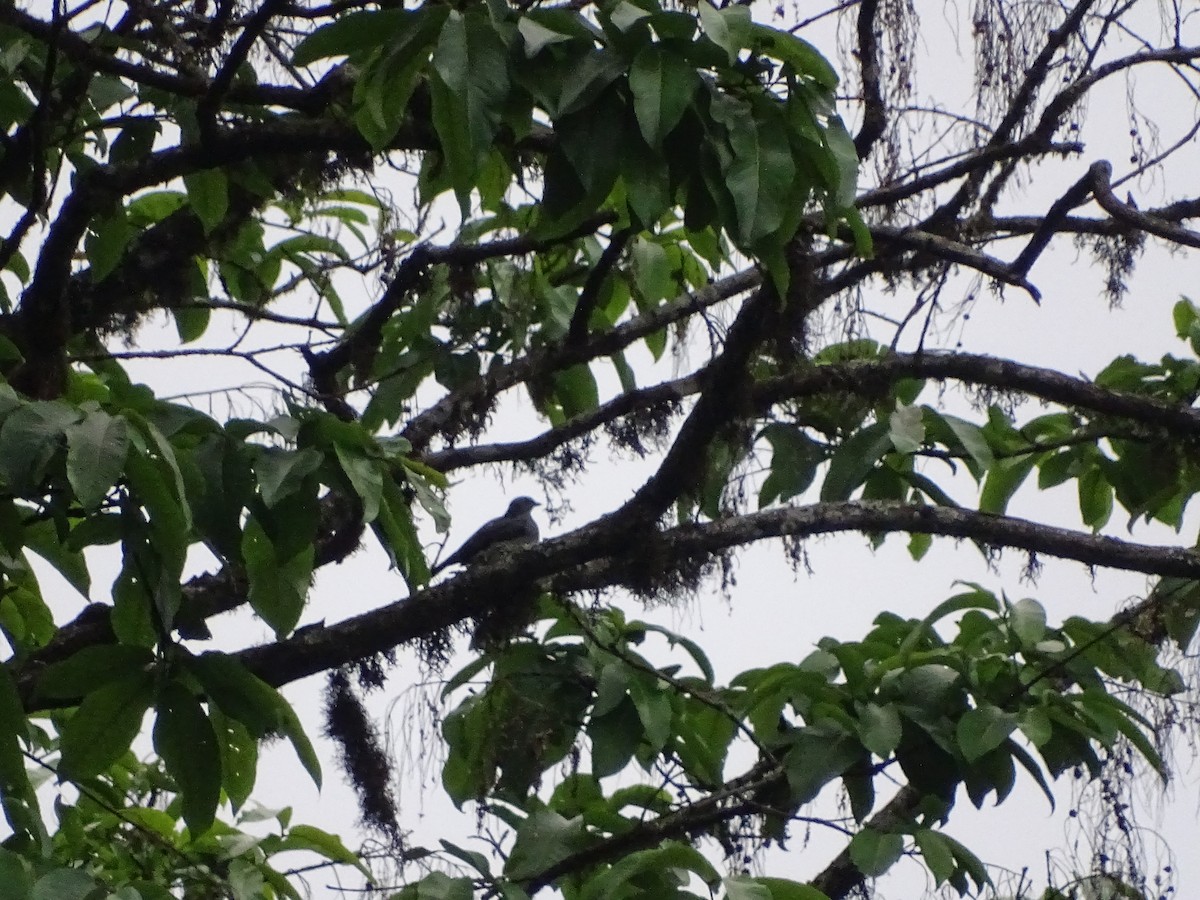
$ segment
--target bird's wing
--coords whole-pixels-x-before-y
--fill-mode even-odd
[[[496,544],[526,537],[527,529],[522,519],[513,519],[502,517],[487,522],[472,535],[449,557],[438,565],[439,570],[449,565],[466,563],[481,552]]]

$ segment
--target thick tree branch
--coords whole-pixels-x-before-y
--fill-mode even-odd
[[[622,522],[605,519],[571,533],[516,552],[492,564],[476,566],[451,579],[357,617],[278,642],[242,650],[237,656],[258,675],[277,686],[426,637],[504,602],[532,581],[543,580],[545,588],[563,593],[607,588],[645,579],[644,567],[654,566],[659,576],[683,564],[757,541],[784,537],[797,539],[838,532],[921,533],[971,540],[999,548],[1007,547],[1099,567],[1200,580],[1200,553],[1190,548],[1140,544],[1009,517],[949,508],[887,502],[848,501],[773,509],[717,521],[637,534],[637,560],[614,551],[631,542]]]
[[[722,351],[701,374],[703,384],[699,397],[657,469],[616,516],[644,525],[655,522],[684,494],[697,486],[704,471],[709,447],[722,431],[736,426],[739,418],[750,413],[749,399],[752,380],[749,371],[750,361],[765,339],[778,325],[780,300],[774,289],[764,286],[746,300],[729,330]]]
[[[1026,246],[1011,265],[1011,271],[1020,278],[1027,275],[1033,264],[1045,250],[1053,237],[1061,232],[1069,211],[1085,203],[1090,193],[1090,176],[1084,176],[1055,201],[1041,220]]]
[[[1152,427],[1161,428],[1186,439],[1200,438],[1200,409],[1170,404],[1157,399],[1113,390],[1048,369],[1030,366],[990,356],[957,353],[953,354],[895,354],[883,359],[839,364],[766,380],[758,388],[757,398],[765,404],[818,391],[839,390],[857,393],[871,393],[902,378],[925,378],[952,379],[975,385],[1020,392],[1049,401],[1089,410],[1095,413],[1125,418]]]
[[[854,140],[855,150],[859,160],[865,160],[886,129],[887,122],[885,105],[881,90],[880,77],[880,53],[876,34],[879,0],[862,0],[856,21],[857,49],[862,95],[863,122]]]
[[[822,892],[832,900],[843,900],[868,880],[851,860],[848,844],[809,885]],[[904,785],[888,803],[868,821],[867,827],[884,834],[892,833],[900,826],[904,826],[910,821],[922,798],[920,792],[909,785]]]
[[[871,227],[872,237],[885,247],[889,245],[918,252],[926,256],[972,269],[1001,282],[1022,288],[1038,303],[1041,298],[1041,292],[1025,279],[1023,272],[1014,271],[1014,267],[958,241],[914,228],[893,228],[882,226]]]
[[[1127,419],[1149,427],[1164,430],[1188,440],[1200,438],[1200,409],[1169,404],[1153,398],[1116,391],[1051,370],[988,356],[960,353],[944,355],[916,354],[894,354],[883,359],[830,364],[764,380],[752,388],[753,405],[762,413],[774,404],[799,398],[842,393],[874,396],[901,380],[911,378],[935,378],[1005,390],[1018,390],[1030,396],[1103,415]],[[523,460],[542,456],[615,420],[667,403],[675,403],[696,393],[702,387],[698,373],[666,383],[625,393],[557,427],[527,440],[498,444],[482,444],[433,452],[421,457],[428,465],[446,472],[475,465]]]
[[[1107,161],[1101,161],[1093,164],[1089,170],[1090,185],[1099,205],[1115,219],[1132,229],[1137,229],[1177,244],[1200,249],[1200,233],[1181,227],[1147,212],[1143,212],[1128,204],[1120,202],[1113,194],[1111,188],[1112,167]]]

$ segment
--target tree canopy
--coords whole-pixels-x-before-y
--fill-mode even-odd
[[[832,899],[864,893],[905,854],[919,859],[936,887],[1001,894],[978,847],[947,834],[958,804],[1004,803],[1020,778],[1053,798],[1062,773],[1109,788],[1138,768],[1167,778],[1173,744],[1189,733],[1196,688],[1178,662],[1200,622],[1200,562],[1186,508],[1200,485],[1200,306],[1173,297],[1174,342],[1151,360],[1123,354],[1090,372],[983,352],[967,322],[978,311],[1034,329],[1042,306],[1071,302],[1099,321],[1123,298],[1141,253],[1200,247],[1194,177],[1175,159],[1196,148],[1199,34],[1181,4],[980,0],[931,22],[906,0],[769,8],[734,2],[470,0],[127,0],[0,4],[0,572],[0,800],[6,820],[0,880],[12,898],[303,897],[307,882],[280,854],[299,849],[354,870],[393,897]],[[794,654],[719,678],[699,635],[641,611],[719,593],[744,547],[773,542],[784,565],[803,566],[807,539],[855,533],[863,556],[897,534],[918,567],[935,540],[952,539],[989,560],[1021,558],[1029,577],[1054,560],[1151,576],[1145,595],[1096,615],[1061,617],[996,585],[965,583],[912,619],[881,597],[872,627],[855,640],[797,634]],[[398,654],[417,655],[441,680],[441,789],[491,840],[484,854],[449,833],[435,847],[414,845],[394,797],[395,766],[363,697],[386,683]],[[471,503],[458,481],[495,470],[520,473],[554,512],[572,495],[606,498],[602,516],[432,578],[433,543]],[[348,849],[354,841],[282,814],[267,836],[251,827],[260,745],[284,738],[319,784],[318,731],[334,740],[385,864]],[[1159,896],[1132,847],[1086,859],[1044,897]],[[761,848],[785,845],[797,821],[837,832],[845,847],[806,882],[755,864]],[[373,609],[351,617],[314,600],[313,584],[361,549],[379,572]],[[1063,298],[1042,284],[1051,254],[1073,247],[1100,279],[1093,296]],[[325,721],[304,721],[277,690],[313,674],[325,675]],[[1067,486],[1078,503],[1032,519],[1008,511],[1033,493]],[[263,625],[266,643],[250,628],[214,642],[209,626],[235,610]],[[625,496],[611,488],[612,467],[634,459],[647,475]],[[178,366],[198,363],[203,389],[185,387]]]

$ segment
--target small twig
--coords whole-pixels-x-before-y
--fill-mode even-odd
[[[625,228],[614,233],[598,261],[589,273],[582,289],[569,325],[566,340],[567,346],[576,346],[586,341],[589,321],[599,299],[601,289],[610,272],[623,252],[634,232],[632,228]]]

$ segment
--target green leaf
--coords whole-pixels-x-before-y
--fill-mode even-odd
[[[207,329],[211,319],[211,309],[199,307],[179,307],[171,310],[180,341],[185,344],[193,342],[203,336]]]
[[[791,236],[779,234],[796,182],[796,167],[781,115],[776,111],[765,121],[759,118],[774,107],[765,106],[753,108],[748,104],[719,95],[712,98],[711,115],[727,127],[732,159],[722,167],[726,188],[731,196],[736,214],[736,235],[741,246],[747,249],[766,236],[785,239]]]
[[[377,152],[384,151],[404,122],[409,103],[449,9],[442,5],[433,5],[404,13],[385,44],[386,50],[355,80],[353,89],[354,121],[360,132]],[[363,210],[344,206],[330,206],[322,209],[320,214],[337,218],[362,239],[362,235],[354,223],[368,224]],[[343,199],[362,203],[362,199],[342,190],[327,199]],[[328,247],[321,248],[342,258],[345,249]],[[370,200],[366,205],[378,205]]]
[[[0,803],[3,807],[10,826],[18,836],[36,838],[36,832],[37,798],[25,767],[25,760],[20,742],[29,738],[27,718],[17,687],[7,666],[0,666]],[[0,879],[3,878],[3,860],[0,858]],[[0,880],[0,886],[7,885],[8,881]]]
[[[305,66],[321,59],[337,56],[360,56],[395,39],[396,33],[416,16],[416,12],[400,10],[384,10],[380,11],[356,11],[338,16],[334,21],[317,29],[302,40],[293,55],[293,63],[298,66]]]
[[[146,585],[141,582],[139,571],[139,559],[141,555],[135,549],[127,554],[121,571],[113,582],[112,591],[114,608],[111,617],[114,633],[121,643],[144,647],[154,647],[159,635],[156,621],[151,612],[151,599]]]
[[[527,16],[523,16],[518,23],[517,29],[523,40],[526,58],[531,59],[547,46],[572,40],[572,36],[555,31]]]
[[[177,681],[170,681],[163,687],[156,705],[157,714],[153,732],[154,747],[182,794],[182,814],[193,841],[205,834],[213,824],[220,797],[222,783],[221,758],[213,726],[199,701],[184,685]]]
[[[927,553],[932,546],[933,542],[933,536],[927,533],[913,533],[909,539],[908,546],[909,554],[914,561],[920,561]]]
[[[650,13],[626,0],[619,0],[609,14],[609,19],[616,28],[623,32],[627,31],[638,22],[650,17]]]
[[[933,625],[949,615],[964,610],[979,609],[995,611],[999,608],[998,602],[993,594],[972,583],[966,583],[975,590],[955,595],[941,602],[928,614],[923,618],[918,627],[911,630],[903,640],[897,654],[906,660],[913,652],[933,631]]]
[[[175,527],[174,523],[178,520],[178,527],[185,531],[191,527],[191,512],[187,500],[186,488],[173,446],[154,423],[131,413],[128,417],[149,440],[151,445],[145,456],[152,464],[163,484],[161,496],[141,498],[155,501],[155,505],[151,507],[151,513],[160,520],[158,524],[170,524]],[[134,460],[127,461],[127,465],[140,458],[141,454],[134,454]]]
[[[30,900],[84,900],[93,896],[98,887],[96,882],[84,869],[60,868],[39,877],[28,896]]]
[[[587,109],[576,114],[558,117],[556,129],[562,149],[584,191],[573,217],[578,218],[589,213],[608,196],[620,171],[620,157],[626,142],[626,116],[618,91],[606,90],[591,103]]]
[[[332,861],[355,867],[369,878],[373,876],[356,854],[349,850],[338,836],[314,826],[305,824],[299,824],[292,827],[287,833],[282,849],[301,849],[310,851]]]
[[[153,673],[142,671],[130,676],[112,681],[87,694],[76,713],[64,724],[61,742],[62,756],[61,769],[68,778],[83,780],[99,776],[127,751],[140,730],[145,713],[153,701]]]
[[[980,499],[979,507],[981,512],[997,514],[1004,514],[1010,500],[1032,469],[1037,460],[1037,454],[1025,454],[1020,456],[997,461],[994,467],[989,470]]]
[[[1042,604],[1031,598],[1025,598],[1012,605],[1009,614],[1009,621],[1011,629],[1021,642],[1023,647],[1033,648],[1045,635],[1047,618],[1045,609]]]
[[[379,515],[372,528],[389,557],[391,564],[400,571],[411,589],[428,583],[430,574],[422,543],[417,533],[408,502],[394,480],[389,478],[384,481]]]
[[[128,427],[124,419],[112,416],[101,410],[93,410],[83,420],[69,427],[65,432],[68,446],[66,464],[68,479],[81,505],[90,510],[98,507],[123,472],[130,443]]]
[[[80,418],[79,412],[64,401],[38,401],[21,406],[8,415],[0,428],[0,475],[10,487],[18,491],[24,491],[40,485],[47,465],[62,443],[65,430]]]
[[[433,99],[433,121],[456,194],[465,218],[469,213],[471,189],[482,161],[490,149],[498,120],[498,110],[509,90],[506,48],[481,8],[464,14],[452,9],[442,27],[431,61],[437,77],[430,80]]]
[[[956,868],[954,855],[949,845],[940,833],[927,829],[919,829],[914,834],[915,842],[921,853],[927,867],[935,880],[935,887],[944,883],[952,876]]]
[[[1010,738],[1005,743],[1005,748],[1011,755],[1035,780],[1048,801],[1051,812],[1056,808],[1056,799],[1041,767],[1027,750],[1020,744]],[[1021,722],[1020,726],[1024,734],[1029,737],[1029,731],[1026,726],[1028,720],[1018,717]]]
[[[110,217],[96,221],[89,229],[85,243],[85,251],[89,265],[89,276],[93,283],[100,283],[119,266],[130,243],[137,235],[138,229],[131,224],[124,211],[119,211]]]
[[[220,755],[221,783],[232,809],[236,812],[244,805],[251,795],[256,780],[258,757],[258,742],[243,723],[225,714],[214,701],[209,703],[208,714],[215,734]]]
[[[957,742],[967,762],[974,762],[1004,743],[1008,736],[1017,727],[1017,717],[991,705],[983,705],[975,709],[968,710],[959,720],[956,730]]]
[[[642,719],[637,708],[630,699],[622,699],[614,708],[600,715],[593,715],[585,729],[591,743],[592,771],[598,777],[606,777],[620,772],[629,762],[642,740]]]
[[[770,471],[760,490],[758,501],[760,509],[777,500],[787,501],[807,490],[814,480],[818,466],[824,457],[823,449],[799,428],[781,423],[773,423],[763,428],[762,435],[771,443],[772,453]]]
[[[899,858],[903,851],[903,837],[898,834],[880,832],[867,827],[853,837],[848,848],[852,863],[867,877],[879,877],[886,873]]]
[[[0,882],[11,894],[12,900],[25,900],[29,897],[34,883],[32,868],[28,861],[13,851],[0,847]]]
[[[820,494],[822,501],[846,500],[862,484],[868,473],[872,471],[881,457],[893,447],[889,426],[884,423],[874,423],[851,435],[834,452]]]
[[[676,720],[673,748],[680,761],[694,781],[702,785],[717,786],[723,781],[724,769],[730,746],[736,732],[735,724],[727,713],[696,702],[688,701],[683,715]]]
[[[665,50],[659,44],[652,44],[643,48],[634,59],[629,74],[629,83],[634,101],[634,111],[642,134],[647,144],[656,150],[660,148],[664,139],[678,124],[691,103],[694,94],[700,82],[694,67],[680,56]]]
[[[892,412],[889,418],[889,436],[893,445],[897,451],[903,454],[910,454],[915,453],[921,448],[925,438],[925,430],[922,410],[915,406],[901,406]]]
[[[725,889],[726,900],[773,900],[773,894],[768,886],[760,883],[758,879],[742,876],[723,879],[722,885]]]
[[[780,878],[737,876],[723,879],[722,884],[726,892],[726,900],[829,900],[827,895],[813,887]]]
[[[693,872],[708,885],[715,885],[720,879],[718,874],[700,852],[688,844],[672,841],[657,847],[625,854],[619,861],[587,882],[579,896],[581,900],[605,900],[605,898],[643,895],[666,896],[666,891],[677,885],[675,872]],[[640,885],[648,886],[648,891],[637,890]]]
[[[826,146],[831,154],[836,167],[837,183],[831,186],[833,195],[833,204],[836,210],[848,210],[853,209],[857,194],[857,178],[859,161],[853,140],[839,117],[834,116],[827,121],[824,135]]]
[[[631,215],[645,228],[650,229],[667,210],[670,204],[670,173],[663,155],[655,152],[637,135],[626,134],[624,152],[620,155],[621,177],[625,186],[626,199]]]
[[[887,759],[899,744],[902,736],[902,725],[900,717],[893,705],[880,706],[874,703],[866,703],[859,713],[858,732],[864,746],[881,759]]]
[[[1078,496],[1081,515],[1084,523],[1095,531],[1099,531],[1109,521],[1113,508],[1114,493],[1102,470],[1096,465],[1085,470],[1078,480]]]
[[[229,887],[234,900],[258,900],[266,895],[264,888],[265,879],[264,874],[259,865],[246,858],[235,858],[229,863],[228,876]]]
[[[452,877],[444,873],[435,871],[425,876],[415,883],[407,886],[397,894],[392,895],[391,900],[471,900],[475,896],[471,879],[466,877]]]
[[[121,644],[108,644],[83,647],[66,659],[50,666],[40,673],[36,683],[38,698],[67,700],[80,698],[96,688],[115,680],[133,678],[150,667],[154,660],[153,654],[148,648]]]
[[[315,547],[311,545],[303,547],[292,558],[278,559],[275,545],[258,520],[252,517],[246,522],[241,549],[249,582],[248,599],[255,612],[274,629],[277,636],[281,638],[295,628],[302,613],[311,583]]]
[[[637,623],[649,633],[657,633],[666,637],[671,647],[679,646],[683,648],[697,665],[707,683],[711,685],[715,682],[715,672],[710,660],[700,645],[686,636],[670,630],[662,626],[651,623]]]
[[[299,488],[311,474],[317,470],[323,462],[323,456],[319,451],[309,448],[292,451],[275,448],[264,448],[256,457],[253,465],[263,502],[270,506],[274,506]]]
[[[158,222],[187,205],[187,198],[184,193],[177,191],[154,191],[138,196],[129,202],[128,211],[129,222],[143,227]]]
[[[203,225],[206,234],[210,233],[223,222],[228,210],[228,183],[225,174],[218,168],[203,170],[184,176],[183,180],[186,188],[190,205]]]
[[[536,808],[519,827],[514,845],[505,865],[505,874],[510,880],[517,881],[530,877],[566,858],[586,843],[587,839],[582,817],[566,818],[547,808]]]
[[[754,22],[749,30],[754,42],[760,42],[771,56],[791,66],[798,75],[806,76],[828,91],[834,90],[838,85],[839,79],[836,71],[819,51],[808,42],[789,32]]]
[[[358,449],[339,442],[334,445],[335,454],[342,469],[350,481],[363,506],[363,523],[368,524],[374,521],[379,513],[384,481],[384,472],[380,461],[367,456]]]
[[[625,73],[625,64],[617,54],[605,49],[593,49],[576,62],[571,68],[563,82],[556,109],[551,112],[555,119],[587,107],[614,81]]]
[[[966,451],[976,463],[983,472],[991,468],[995,460],[990,446],[987,442],[982,430],[978,426],[953,416],[940,415],[941,419],[951,430],[958,439]]]
[[[47,562],[74,588],[87,600],[91,587],[90,575],[84,555],[79,551],[60,541],[55,524],[47,520],[29,523],[24,527],[23,537],[26,548]]]
[[[801,805],[814,799],[825,785],[842,774],[862,756],[862,748],[857,741],[839,727],[822,724],[797,729],[788,736],[791,744],[785,756],[786,772],[791,791],[791,802],[795,805]]]
[[[673,711],[669,691],[660,687],[657,680],[643,676],[630,679],[630,695],[641,721],[643,734],[651,749],[656,752],[664,747],[672,734]]]
[[[562,407],[565,417],[570,418],[595,409],[599,403],[599,391],[595,379],[587,365],[579,364],[555,374],[554,379],[555,395]]]
[[[706,0],[700,0],[697,4],[701,25],[706,36],[725,52],[730,63],[736,60],[742,48],[746,47],[753,27],[750,10],[742,5],[727,6],[719,10]]]
[[[289,740],[301,763],[318,789],[322,786],[322,773],[319,759],[314,748],[293,708],[281,695],[277,695],[281,726],[281,731]]]
[[[1200,311],[1190,299],[1184,297],[1173,306],[1172,315],[1177,336],[1183,340],[1187,340],[1191,337],[1194,327],[1200,319]]]
[[[941,838],[949,847],[953,853],[958,867],[966,871],[975,883],[979,891],[992,883],[985,866],[980,859],[962,844],[947,835],[942,834]],[[966,893],[964,889],[961,893]]]
[[[245,668],[236,658],[224,653],[210,651],[197,656],[185,656],[185,665],[200,683],[210,701],[215,703],[223,713],[245,726],[253,737],[261,738],[281,731],[283,722],[282,708],[285,702],[275,689]]]

